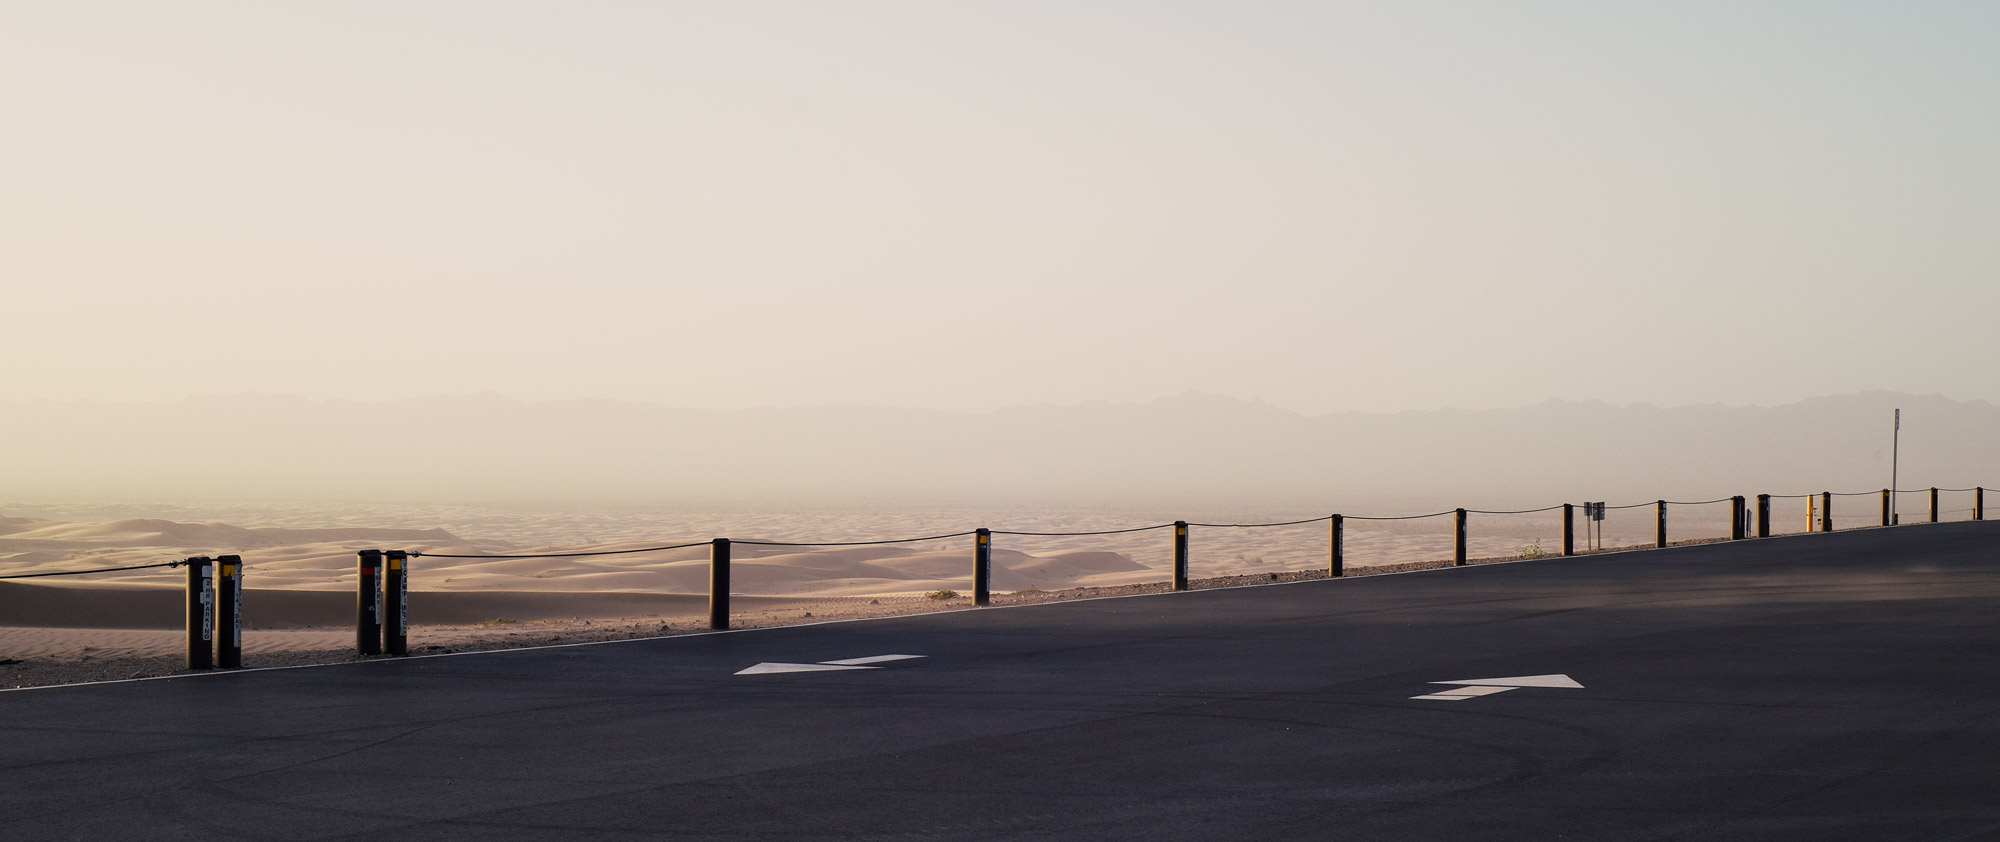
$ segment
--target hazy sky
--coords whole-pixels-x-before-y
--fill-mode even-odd
[[[1313,412],[1520,405],[1554,397],[1625,401],[1765,403],[1876,387],[2000,401],[2000,3],[1989,2],[966,3],[0,2],[0,279],[0,398],[152,400],[249,391],[376,399],[492,390],[527,399],[600,396],[704,407],[853,403],[977,410],[1018,403],[1146,399],[1195,387]]]

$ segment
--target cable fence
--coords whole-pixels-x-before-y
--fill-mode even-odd
[[[358,550],[355,574],[358,649],[364,654],[406,654],[411,562],[428,558],[510,565],[544,561],[533,575],[588,583],[592,589],[708,594],[710,629],[729,629],[733,595],[860,596],[921,588],[936,599],[970,596],[973,604],[988,605],[994,592],[1021,594],[1060,588],[1160,583],[1184,591],[1203,579],[1279,578],[1292,573],[1334,578],[1375,567],[1436,566],[1575,555],[1597,551],[1927,522],[1984,519],[1985,488],[1976,487],[1720,497],[1715,499],[1561,504],[1521,509],[1454,509],[1410,514],[1221,517],[1109,524],[1060,515],[1036,518],[1005,529],[976,528],[883,539],[819,541],[781,534],[773,537],[475,553],[438,549]],[[0,574],[0,581],[188,568],[189,666],[230,665],[240,656],[242,559],[230,554],[137,565]],[[219,610],[227,605],[232,616],[219,624]],[[195,649],[222,654],[212,661]]]

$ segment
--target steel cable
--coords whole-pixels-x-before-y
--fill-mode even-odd
[[[1329,515],[1294,521],[1265,523],[1237,524],[1188,523],[1189,527],[1222,528],[1256,528],[1286,526],[1299,525],[1329,520],[1333,517]]]
[[[582,557],[664,551],[710,545],[705,541],[678,545],[620,550],[517,554],[451,554],[408,551],[412,557],[467,559],[520,559]]]
[[[996,530],[989,533],[995,535],[1031,536],[1040,537],[1070,537],[1121,534],[1155,530],[1172,527],[1174,523],[1168,523],[1150,526],[1111,530],[1074,532],[1052,532],[1006,531]]]
[[[861,541],[831,542],[786,542],[739,540],[731,540],[733,544],[764,546],[791,547],[860,546],[912,543],[970,536],[976,534],[976,530],[969,530],[955,533],[918,538]]]
[[[1555,505],[1535,509],[1506,511],[1482,510],[1474,510],[1468,509],[1468,514],[1472,513],[1494,515],[1508,515],[1537,513],[1556,510],[1562,508],[1563,504]]]
[[[1447,510],[1430,514],[1402,516],[1373,516],[1343,515],[1344,519],[1378,521],[1415,520],[1454,514],[1457,510]]]
[[[19,579],[114,572],[160,568],[171,568],[184,565],[184,560],[160,563],[85,570],[61,571],[22,574],[0,575],[0,580],[13,579]]]

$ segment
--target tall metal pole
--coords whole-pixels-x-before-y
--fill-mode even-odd
[[[1894,431],[1892,435],[1892,462],[1891,509],[1890,524],[1899,523],[1899,514],[1895,512],[1894,500],[1898,491],[1897,480],[1899,464],[1900,412],[1900,408],[1895,408]]]

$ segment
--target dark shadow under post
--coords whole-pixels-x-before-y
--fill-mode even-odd
[[[1823,492],[1821,498],[1820,522],[1821,532],[1833,532],[1833,520],[1831,512],[1831,492]]]
[[[1937,524],[1940,520],[1939,495],[1939,490],[1936,486],[1929,489],[1929,522]]]
[[[1330,515],[1330,547],[1329,576],[1335,578],[1344,577],[1344,516],[1339,514]]]
[[[723,630],[729,628],[730,567],[731,561],[730,539],[716,538],[712,540],[711,559],[711,575],[709,609],[709,625],[710,629]]]
[[[1468,511],[1463,508],[1457,508],[1455,512],[1455,533],[1454,566],[1464,566],[1468,563],[1467,542],[1467,525]]]
[[[991,547],[991,534],[989,528],[982,528],[975,529],[975,547],[973,601],[976,606],[985,606],[990,604]]]
[[[1745,539],[1747,535],[1747,503],[1745,497],[1739,495],[1731,498],[1732,510],[1732,521],[1730,537],[1732,541]]]
[[[1891,494],[1889,489],[1883,489],[1881,497],[1881,515],[1880,524],[1885,527],[1891,525]]]
[[[216,631],[217,666],[224,669],[237,669],[241,667],[243,570],[240,555],[221,555],[216,558],[217,572],[216,616],[220,622]]]
[[[407,656],[408,552],[401,550],[389,550],[384,555],[383,591],[384,597],[383,628],[386,654],[398,657]]]
[[[1668,546],[1667,529],[1667,502],[1659,499],[1656,506],[1657,510],[1656,523],[1656,548],[1664,548]]]
[[[183,562],[188,567],[186,628],[187,650],[186,667],[191,670],[210,669],[213,665],[214,587],[212,561],[207,557],[190,557]]]
[[[380,655],[382,642],[381,605],[378,582],[382,551],[378,549],[358,550],[357,573],[357,652],[365,656]]]
[[[1770,538],[1771,494],[1758,494],[1757,538]]]
[[[1561,555],[1565,557],[1574,556],[1574,509],[1573,504],[1566,503],[1561,506],[1562,516],[1562,536]]]
[[[1175,591],[1184,591],[1188,589],[1189,558],[1189,529],[1186,521],[1176,521],[1174,525],[1173,565],[1171,589]]]

